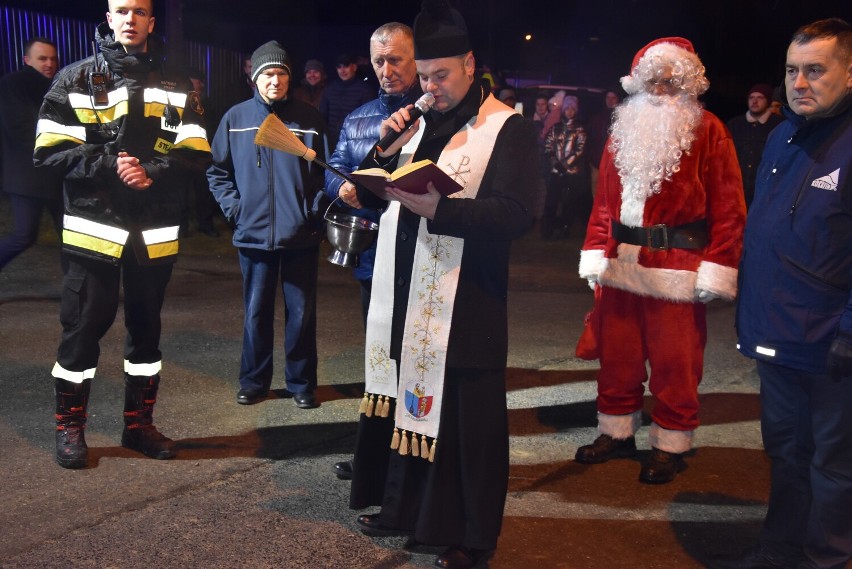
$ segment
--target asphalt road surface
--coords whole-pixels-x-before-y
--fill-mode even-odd
[[[403,538],[372,539],[358,533],[354,522],[358,513],[348,509],[348,483],[333,476],[331,464],[349,457],[353,444],[363,371],[363,333],[357,284],[348,270],[319,261],[319,409],[300,410],[288,399],[276,396],[248,408],[235,403],[242,323],[241,282],[236,255],[226,232],[218,240],[197,233],[184,240],[164,306],[162,385],[154,417],[160,430],[178,442],[179,454],[174,461],[153,461],[121,447],[123,325],[121,312],[105,339],[92,390],[87,438],[91,455],[91,467],[77,471],[62,469],[53,462],[53,381],[50,375],[59,336],[58,305],[61,282],[57,240],[46,225],[39,242],[0,272],[0,529],[0,567],[406,568],[431,566],[439,549],[405,550]],[[761,448],[756,374],[752,363],[736,353],[732,304],[715,301],[708,306],[709,336],[702,393],[702,420],[688,468],[670,485],[649,486],[638,483],[639,460],[617,460],[592,467],[571,460],[577,447],[595,439],[595,362],[578,361],[572,353],[593,295],[576,275],[580,239],[544,242],[532,234],[516,243],[511,269],[510,297],[509,410],[511,437],[511,474],[502,535],[491,568],[702,568],[710,558],[749,547],[757,535],[768,495],[768,462]],[[0,200],[0,235],[9,228],[9,203]],[[275,353],[279,373],[272,387],[283,388],[283,347]],[[648,450],[646,427],[636,439],[641,449]],[[276,318],[283,335],[283,308],[279,303]]]

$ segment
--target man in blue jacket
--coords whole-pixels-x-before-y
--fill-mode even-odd
[[[764,446],[771,460],[771,493],[758,549],[735,567],[844,568],[852,557],[852,355],[852,97],[852,26],[841,19],[827,19],[802,27],[794,34],[786,56],[787,119],[770,134],[758,172],[755,195],[746,226],[737,321],[740,352],[757,361],[762,409],[761,424]]]
[[[317,381],[316,298],[319,245],[322,239],[323,175],[318,166],[290,154],[256,145],[254,139],[260,125],[270,113],[276,114],[286,126],[322,159],[327,155],[324,122],[318,111],[306,103],[288,97],[291,67],[288,55],[277,41],[269,41],[252,54],[252,79],[257,87],[253,98],[231,108],[222,119],[212,144],[213,164],[208,171],[209,185],[226,218],[234,226],[233,243],[238,249],[244,284],[245,321],[237,403],[248,405],[265,400],[271,385],[273,372],[274,313],[276,286],[282,288],[285,306],[285,376],[287,391],[300,409],[318,406],[314,396]]]
[[[417,77],[414,55],[413,32],[409,26],[394,21],[383,25],[374,31],[370,39],[370,59],[380,85],[379,97],[355,109],[344,120],[337,145],[329,163],[341,172],[349,173],[355,170],[379,139],[380,123],[398,109],[414,103],[422,93]],[[325,172],[325,192],[331,200],[338,198],[346,204],[355,208],[352,214],[378,223],[381,211],[362,207],[358,199],[354,186],[330,172]],[[362,310],[365,325],[371,296],[372,280],[376,246],[375,242],[368,249],[359,255],[359,266],[354,269],[354,276],[360,283]],[[350,478],[352,471],[351,460],[334,464],[334,472],[341,478]]]

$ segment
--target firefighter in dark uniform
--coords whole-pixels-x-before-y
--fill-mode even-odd
[[[107,21],[96,28],[97,54],[60,70],[40,109],[34,158],[37,166],[64,171],[63,254],[70,263],[64,280],[60,313],[63,331],[54,370],[56,401],[56,461],[65,468],[85,468],[88,456],[84,435],[88,397],[100,353],[99,342],[115,320],[119,301],[119,283],[123,278],[126,337],[124,353],[125,400],[122,445],[153,458],[166,459],[175,455],[172,441],[157,431],[152,418],[161,367],[159,344],[161,325],[160,312],[178,249],[179,226],[187,177],[193,171],[203,171],[211,160],[198,93],[192,93],[188,77],[164,64],[164,45],[152,32],[154,25],[152,0],[110,0]]]

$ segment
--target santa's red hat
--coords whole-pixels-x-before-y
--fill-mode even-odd
[[[672,80],[680,94],[698,96],[706,91],[709,85],[704,73],[704,68],[691,42],[683,37],[665,37],[650,42],[637,52],[632,62],[630,73],[621,79],[622,88],[631,96],[642,91],[646,82],[652,80],[663,67],[670,67],[673,75]]]
[[[671,44],[678,48],[685,50],[690,53],[695,54],[695,51],[692,43],[687,39],[680,37],[666,37],[658,39],[652,41],[638,51],[633,59],[630,71],[631,75],[634,69],[635,70],[641,59],[649,49],[657,45],[664,44]]]

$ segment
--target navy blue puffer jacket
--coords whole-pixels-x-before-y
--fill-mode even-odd
[[[378,98],[359,107],[350,113],[345,119],[340,133],[340,137],[334,152],[328,163],[343,173],[349,173],[356,170],[367,154],[379,140],[380,123],[398,109],[414,103],[422,94],[418,81],[404,95],[389,95],[380,89]],[[355,278],[359,280],[367,280],[372,278],[376,246],[375,240],[371,248],[359,255],[359,265],[354,271]],[[336,199],[343,180],[326,170],[325,177],[325,192],[330,199]],[[373,209],[351,209],[351,214],[378,222],[380,211]],[[339,201],[334,205],[347,206]]]

